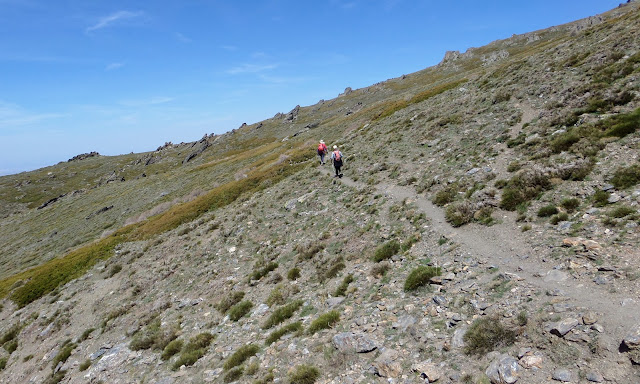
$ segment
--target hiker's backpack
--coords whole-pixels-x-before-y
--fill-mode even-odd
[[[318,153],[323,153],[325,151],[326,147],[323,143],[319,144],[318,149]]]
[[[335,154],[334,159],[337,161],[341,161],[341,156],[340,151],[336,150],[335,152],[334,150],[334,156]]]

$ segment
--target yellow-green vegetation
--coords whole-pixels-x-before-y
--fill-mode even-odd
[[[229,318],[233,321],[237,321],[249,313],[253,305],[252,301],[244,300],[230,308],[228,312]]]
[[[262,329],[268,329],[273,327],[279,324],[292,317],[295,312],[305,303],[301,300],[297,300],[276,309],[269,317],[262,326]]]
[[[1,358],[0,359],[0,371],[4,370],[6,367],[8,361],[8,357],[3,357]]]
[[[378,247],[375,251],[373,257],[373,261],[378,262],[391,258],[392,256],[396,254],[400,251],[401,247],[399,242],[395,240],[390,241],[385,243]]]
[[[85,330],[78,339],[79,344],[80,343],[84,341],[90,336],[93,331],[95,331],[95,328],[89,328]]]
[[[628,206],[620,206],[607,213],[609,214],[607,215],[613,218],[623,218],[629,216],[634,216],[638,214],[638,210]]]
[[[499,318],[495,317],[486,317],[475,320],[464,335],[463,339],[465,343],[464,350],[465,354],[481,356],[502,347],[511,345],[515,342],[517,334],[514,330],[510,329],[503,325]]]
[[[413,291],[429,283],[430,279],[441,274],[441,270],[439,267],[423,266],[419,266],[411,271],[405,281],[404,286],[404,291]]]
[[[295,367],[288,375],[289,383],[292,384],[311,384],[315,383],[320,376],[320,371],[316,367],[309,365],[302,364]]]
[[[251,357],[255,355],[260,351],[260,347],[255,344],[249,344],[241,347],[235,352],[232,355],[228,357],[223,366],[224,370],[230,370],[230,369],[240,365],[244,362]]]
[[[178,339],[172,341],[166,345],[161,356],[162,361],[163,360],[168,360],[176,354],[180,352],[182,349],[184,344],[182,340]]]
[[[86,370],[90,367],[92,363],[90,359],[88,359],[84,361],[84,362],[80,364],[78,368],[81,372]]]
[[[174,327],[162,327],[160,319],[156,317],[145,327],[136,333],[130,343],[130,349],[135,350],[153,349],[154,350],[162,350],[172,341],[177,338],[177,329]]]
[[[340,319],[340,315],[338,311],[332,310],[334,311],[327,312],[321,315],[313,321],[310,325],[308,329],[308,334],[314,334],[321,330],[330,328],[337,323]]]
[[[267,346],[278,340],[286,334],[290,333],[301,332],[303,327],[301,322],[295,322],[288,325],[282,327],[277,330],[270,333],[266,338],[265,343]]]
[[[59,363],[63,363],[67,361],[76,345],[75,343],[72,343],[70,339],[64,342],[61,347],[57,355],[53,358],[52,363],[52,369],[55,369]]]
[[[347,289],[350,283],[354,281],[354,278],[352,274],[347,274],[349,275],[345,276],[343,280],[334,293],[335,298],[336,297],[341,296],[345,296],[346,294]]]
[[[288,280],[294,281],[292,280],[297,280],[301,275],[300,269],[297,267],[293,267],[295,268],[292,268],[288,271],[287,276]]]
[[[509,180],[503,191],[500,203],[500,207],[509,211],[514,211],[520,205],[526,203],[537,196],[543,191],[548,189],[552,186],[549,179],[549,176],[532,170],[521,170]]]
[[[270,272],[274,270],[278,267],[278,263],[274,262],[268,262],[264,267],[260,268],[257,269],[252,272],[249,277],[249,281],[255,280],[259,280]]]
[[[223,382],[225,383],[229,383],[237,381],[243,374],[244,372],[244,366],[238,366],[227,371],[223,378]]]
[[[233,306],[241,301],[245,297],[245,292],[241,291],[235,291],[230,294],[224,296],[222,300],[214,306],[222,313],[225,313]]]
[[[25,283],[13,291],[10,297],[19,307],[23,307],[33,301],[52,291],[59,286],[71,280],[81,276],[98,262],[106,259],[113,255],[115,247],[124,241],[134,226],[130,226],[94,243],[71,252],[63,257],[54,259],[44,264],[13,276],[0,282],[0,297],[6,296],[9,292],[9,288],[18,281],[26,281]]]
[[[447,206],[445,213],[445,220],[449,223],[454,227],[459,227],[470,222],[474,219],[474,214],[475,212],[470,202],[463,201]]]
[[[580,201],[576,198],[566,198],[561,201],[561,206],[568,212],[572,212],[576,210],[580,205]]]
[[[190,366],[196,363],[199,359],[205,355],[209,346],[215,337],[211,333],[205,332],[192,337],[186,345],[182,349],[180,355],[172,366],[172,370],[177,370],[183,365]]]
[[[616,188],[621,190],[629,188],[636,185],[640,182],[640,165],[634,163],[634,165],[616,170],[613,176],[610,181]]]
[[[264,384],[273,383],[275,379],[275,375],[270,370],[270,372],[260,379],[254,381],[253,384]]]
[[[542,207],[538,210],[537,215],[539,217],[549,217],[553,215],[558,213],[558,209],[555,205],[551,204],[552,205],[547,205]]]

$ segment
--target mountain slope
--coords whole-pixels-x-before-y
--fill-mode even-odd
[[[32,172],[0,178],[2,275],[0,291],[5,297],[0,314],[2,382],[269,382],[273,381],[343,383],[439,381],[471,383],[577,381],[628,383],[640,379],[637,305],[640,300],[638,239],[639,169],[640,15],[636,1],[599,16],[502,40],[462,53],[452,52],[437,66],[340,95],[219,136],[206,136],[196,143],[167,144],[153,152],[113,157],[91,156]],[[339,145],[346,157],[345,178],[331,179],[329,165],[318,166],[314,148],[319,139]]]

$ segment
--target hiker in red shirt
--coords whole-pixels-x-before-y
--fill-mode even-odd
[[[317,150],[318,151],[318,155],[320,158],[320,164],[323,165],[325,164],[324,158],[328,151],[328,149],[323,140],[320,140],[320,143]]]
[[[337,177],[341,178],[342,177],[341,168],[343,164],[343,158],[342,153],[341,153],[336,145],[333,146],[333,151],[331,157],[335,170],[335,176],[333,177]]]

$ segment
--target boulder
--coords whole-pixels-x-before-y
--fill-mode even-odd
[[[422,377],[420,378],[426,379],[426,382],[431,383],[438,381],[443,375],[441,368],[435,364],[427,361],[418,363],[412,365],[412,370],[417,373]]]
[[[375,350],[377,347],[376,343],[372,340],[364,335],[359,333],[347,332],[343,332],[335,335],[332,339],[334,345],[341,353],[366,353]]]
[[[485,372],[487,376],[493,384],[512,384],[516,382],[522,369],[519,365],[516,359],[503,353],[493,360]]]

